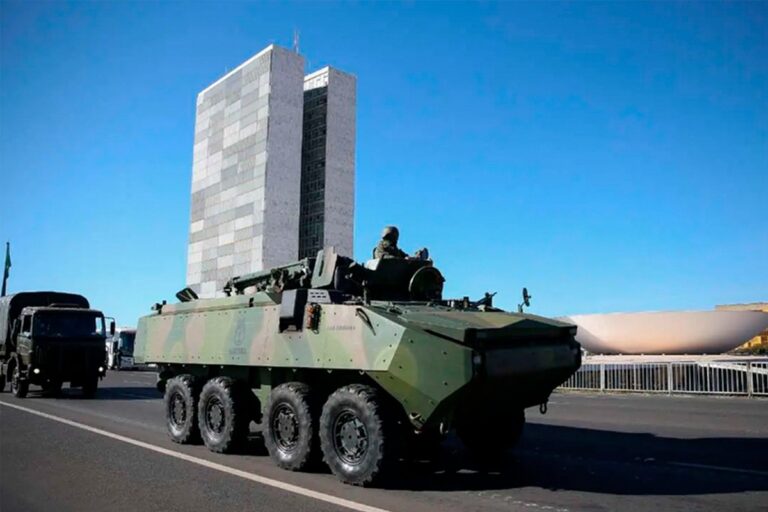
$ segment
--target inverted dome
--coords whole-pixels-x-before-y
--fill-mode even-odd
[[[768,313],[757,311],[716,311],[619,313],[578,315],[568,316],[561,319],[579,326],[576,338],[588,352],[600,354],[718,354],[735,348],[768,327]]]

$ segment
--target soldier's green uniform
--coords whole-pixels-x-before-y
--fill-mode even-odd
[[[382,233],[382,238],[372,252],[375,259],[384,258],[395,258],[404,259],[408,258],[408,255],[397,247],[397,244],[399,236],[399,230],[394,226],[386,226]]]

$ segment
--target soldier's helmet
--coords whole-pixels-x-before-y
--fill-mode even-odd
[[[395,226],[386,226],[383,230],[381,236],[382,239],[387,240],[396,244],[399,238],[399,229]]]

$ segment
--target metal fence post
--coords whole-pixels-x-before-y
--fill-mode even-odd
[[[603,392],[605,391],[605,365],[604,363],[600,363],[600,391]]]
[[[673,365],[670,361],[670,363],[667,363],[667,391],[669,395],[671,395],[673,391]]]
[[[753,389],[754,385],[753,381],[752,366],[751,361],[747,361],[746,380],[747,378],[747,396],[751,399],[753,396]]]

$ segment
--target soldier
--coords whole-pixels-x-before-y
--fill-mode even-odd
[[[377,259],[380,258],[395,258],[404,259],[408,258],[407,254],[398,248],[397,244],[399,237],[399,229],[395,226],[386,226],[382,232],[381,239],[373,251],[373,257]]]

